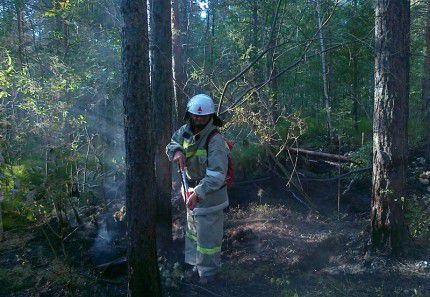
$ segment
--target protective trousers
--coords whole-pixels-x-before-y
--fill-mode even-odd
[[[185,262],[191,265],[196,266],[200,277],[206,277],[216,274],[221,265],[221,249],[223,234],[223,223],[224,217],[223,210],[216,211],[205,215],[193,215],[191,210],[187,209],[187,226],[185,244]]]

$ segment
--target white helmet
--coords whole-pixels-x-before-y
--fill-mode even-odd
[[[194,96],[189,100],[189,101],[187,105],[187,112],[188,112],[195,115],[207,115],[214,114],[215,112],[215,108],[214,103],[211,97],[207,95],[203,94],[199,94]]]

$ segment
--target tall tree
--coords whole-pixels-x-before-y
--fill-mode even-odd
[[[151,0],[151,47],[152,51],[151,60],[151,80],[152,98],[154,105],[157,122],[155,126],[157,138],[157,148],[155,154],[155,164],[158,205],[157,207],[158,215],[158,222],[162,223],[163,229],[162,235],[165,243],[169,243],[172,237],[171,230],[172,226],[171,213],[171,198],[172,186],[171,168],[170,163],[165,155],[165,146],[169,143],[172,132],[173,81],[172,66],[172,42],[171,19],[171,7],[170,0]]]
[[[174,79],[175,107],[176,105],[175,121],[176,127],[178,125],[185,114],[186,103],[187,99],[187,64],[186,60],[187,53],[186,49],[188,28],[188,4],[187,0],[172,0],[172,18],[173,28],[172,37],[173,49]]]
[[[333,132],[331,116],[331,101],[329,93],[328,81],[327,70],[327,66],[326,51],[324,39],[322,21],[320,0],[316,0],[316,7],[318,26],[319,37],[321,53],[321,59],[322,71],[323,83],[324,99],[326,114],[326,119],[327,123],[328,135],[331,142],[333,139]]]
[[[353,104],[352,108],[353,124],[354,131],[357,135],[359,131],[358,124],[358,105],[359,87],[358,82],[359,76],[358,69],[359,57],[359,53],[360,49],[358,43],[354,40],[352,47],[352,53],[353,51],[352,60],[352,94]],[[359,26],[359,23],[357,19],[358,9],[357,4],[357,0],[353,0],[353,11],[351,19],[353,24],[352,29],[352,34],[356,30],[356,26]]]
[[[274,13],[268,39],[267,48],[274,48],[269,50],[266,57],[266,80],[270,80],[269,86],[270,88],[270,94],[272,98],[271,111],[272,109],[271,116],[272,122],[275,123],[277,117],[276,106],[278,94],[278,86],[277,79],[272,79],[277,76],[276,58],[277,54],[274,47],[277,42],[276,36],[278,32],[277,28],[279,23],[280,23],[279,18],[281,4],[283,0],[278,0],[277,3],[275,13]]]
[[[409,34],[410,28],[410,2],[406,0],[397,1],[377,0],[375,10],[375,92],[373,132],[373,166],[371,224],[371,238],[373,246],[377,248],[391,247],[392,252],[397,253],[401,251],[406,237],[403,203],[405,195],[405,184],[407,161],[408,135],[407,130],[409,89],[409,68],[410,46]]]
[[[161,291],[157,261],[156,246],[155,218],[156,210],[156,201],[153,197],[155,190],[154,156],[156,143],[154,138],[153,107],[150,95],[148,33],[147,7],[146,1],[122,0],[121,9],[124,21],[122,46],[123,52],[124,123],[125,133],[126,163],[126,199],[128,239],[127,248],[129,282],[128,287],[128,296],[161,296]]]
[[[422,94],[424,106],[426,107],[425,112],[426,110],[426,118],[427,140],[427,145],[426,154],[427,166],[430,167],[430,0],[427,2],[426,23],[426,31],[425,35],[426,47],[426,51],[424,65],[424,75],[422,85]]]
[[[26,59],[24,48],[25,39],[24,36],[24,13],[25,5],[24,1],[20,0],[14,1],[16,13],[17,27],[18,49],[18,57],[19,67],[22,67],[25,62],[25,57]]]

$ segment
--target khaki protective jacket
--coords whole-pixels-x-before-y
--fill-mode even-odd
[[[195,135],[194,135],[188,123],[175,132],[166,148],[167,156],[171,162],[177,150],[183,152],[186,158],[186,173],[188,180],[196,183],[194,190],[199,199],[199,202],[192,212],[195,215],[202,215],[225,209],[228,205],[228,199],[226,181],[225,183],[228,166],[228,159],[229,149],[222,135],[218,133],[213,136],[208,144],[208,151],[205,146],[207,138],[212,131],[217,128],[211,119],[204,129]]]

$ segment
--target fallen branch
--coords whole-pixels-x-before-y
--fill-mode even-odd
[[[119,258],[109,262],[96,266],[97,269],[104,270],[110,269],[114,267],[118,267],[123,266],[127,264],[127,259],[124,255],[124,257]]]
[[[306,201],[309,207],[314,210],[318,212],[315,206],[308,195],[304,192],[302,188],[293,180],[291,180],[290,183],[303,197]],[[267,146],[265,146],[265,149],[268,154],[275,163],[276,165],[281,171],[284,176],[287,177],[289,176],[289,173],[286,167],[282,164],[279,161]]]
[[[351,163],[355,163],[356,162],[346,157],[341,155],[325,153],[323,152],[313,151],[297,148],[285,148],[290,152],[298,154],[303,154],[308,155],[314,157],[318,157],[340,161]]]

